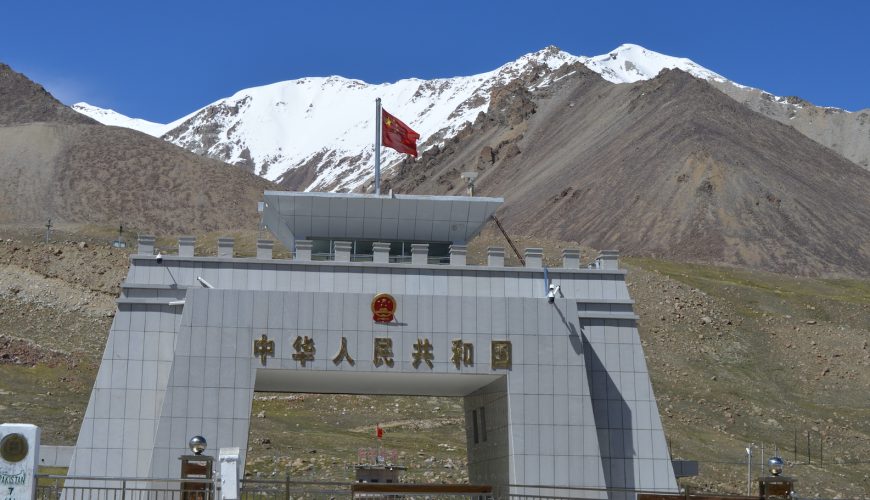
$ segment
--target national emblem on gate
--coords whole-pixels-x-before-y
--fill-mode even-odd
[[[397,303],[394,297],[386,293],[380,293],[375,296],[372,301],[371,306],[374,321],[381,323],[388,323],[393,321],[397,307]]]

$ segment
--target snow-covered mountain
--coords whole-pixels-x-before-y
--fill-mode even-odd
[[[687,58],[679,58],[665,55],[634,44],[624,44],[609,53],[592,57],[578,57],[577,60],[609,81],[615,83],[629,83],[653,78],[664,69],[679,69],[701,79],[719,82],[726,82],[730,81],[720,75],[699,65]]]
[[[478,75],[431,80],[405,79],[394,83],[376,84],[335,76],[298,79],[242,90],[168,124],[161,124],[133,118],[83,103],[73,105],[74,109],[105,124],[132,128],[166,140],[194,152],[238,165],[291,189],[308,190],[353,190],[371,179],[374,153],[374,101],[380,96],[384,108],[407,123],[420,134],[424,149],[436,145],[453,136],[488,106],[491,91],[496,87],[532,74],[541,74],[578,61],[613,83],[626,83],[653,78],[664,68],[678,68],[702,79],[721,84],[733,83],[688,59],[668,56],[631,44],[625,44],[606,54],[592,57],[576,56],[552,47],[523,56],[492,71]],[[381,159],[386,170],[404,156],[386,148]],[[546,86],[549,80],[545,77],[535,83],[536,87]]]
[[[152,136],[159,137],[169,130],[169,125],[157,123],[142,119],[128,117],[111,109],[106,109],[91,105],[85,102],[80,102],[72,105],[72,109],[92,118],[106,125],[113,126],[123,127],[137,130]]]

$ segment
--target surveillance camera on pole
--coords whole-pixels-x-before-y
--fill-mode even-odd
[[[549,284],[549,290],[547,295],[548,303],[553,304],[557,296],[562,296],[561,289],[560,285],[556,284]]]

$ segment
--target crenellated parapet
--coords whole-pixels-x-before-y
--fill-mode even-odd
[[[353,241],[331,241],[333,251],[316,255],[312,253],[314,242],[310,240],[295,240],[296,250],[291,259],[276,259],[277,261],[316,262],[323,264],[330,262],[339,263],[364,263],[410,265],[429,265],[463,267],[467,267],[467,244],[453,244],[449,246],[448,258],[430,254],[429,249],[430,245],[423,243],[411,244],[409,256],[395,256],[390,254],[391,242],[371,242],[371,253],[360,254],[354,252]],[[245,257],[237,256],[234,251],[234,239],[230,237],[220,237],[217,243],[216,254],[218,259],[236,259],[240,261],[259,260],[273,260],[274,240],[257,239],[257,251],[255,257]],[[215,260],[214,254],[195,255],[195,237],[183,236],[178,239],[178,256],[160,254],[161,257]],[[604,250],[585,269],[596,270],[618,270],[618,250]],[[552,269],[579,270],[581,266],[581,250],[570,248],[561,250],[562,261],[561,267]],[[488,247],[485,267],[495,268],[516,267],[506,265],[504,247]],[[524,252],[525,268],[532,269],[544,269],[544,254],[542,248],[526,248]],[[155,256],[155,237],[151,235],[140,235],[138,249],[135,257]]]

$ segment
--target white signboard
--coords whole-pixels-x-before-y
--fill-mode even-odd
[[[239,448],[221,448],[219,452],[220,473],[221,487],[221,499],[226,500],[235,500],[239,499],[239,475],[238,473],[240,450]]]
[[[40,436],[40,429],[36,426],[29,424],[1,424],[0,429],[0,500],[33,500],[36,496],[36,469],[38,465],[38,455]]]

